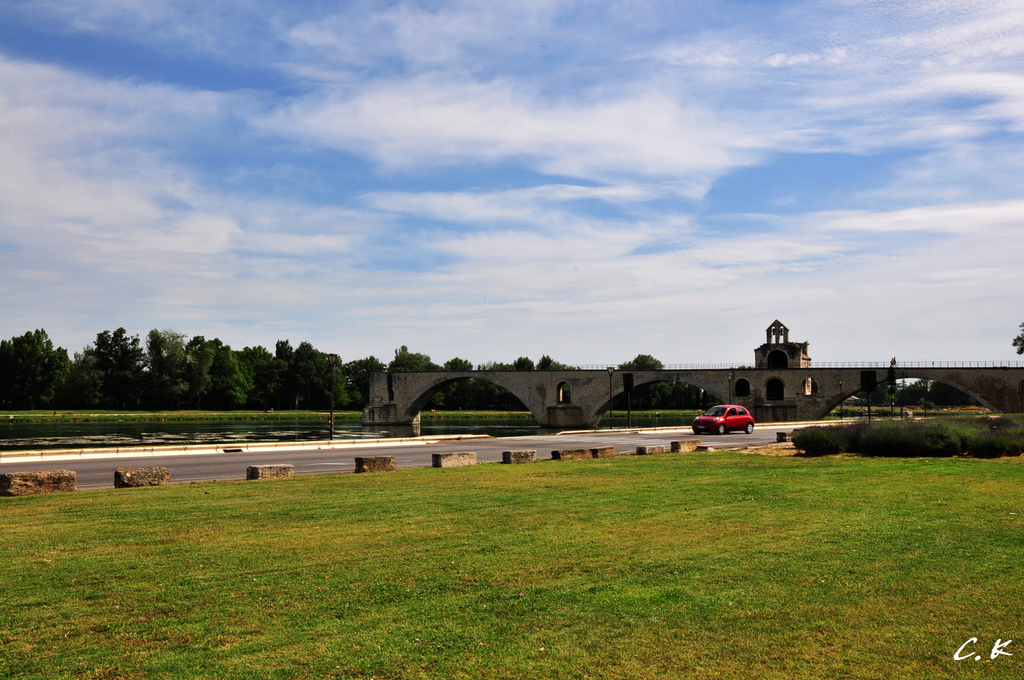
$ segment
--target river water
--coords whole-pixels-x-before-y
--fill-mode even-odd
[[[120,421],[105,418],[75,422],[34,422],[20,421],[0,422],[0,450],[21,450],[244,443],[259,442],[294,442],[328,440],[329,432],[326,422],[307,420],[290,421],[279,418],[263,421],[162,421],[146,422]],[[335,423],[334,439],[370,439],[448,434],[480,434],[501,437],[546,434],[558,431],[540,427],[528,419],[467,419],[423,423],[419,426],[387,426],[365,427],[357,423]],[[686,425],[690,420],[662,418],[633,419],[635,427]],[[616,419],[615,427],[623,427],[626,419]]]

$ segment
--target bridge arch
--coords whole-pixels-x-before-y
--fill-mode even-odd
[[[543,413],[531,408],[529,404],[532,394],[530,390],[520,382],[514,379],[502,379],[499,372],[484,372],[469,371],[459,372],[434,373],[434,379],[427,382],[420,393],[410,402],[404,415],[410,419],[418,419],[420,412],[428,407],[435,394],[451,384],[464,381],[475,380],[492,384],[503,389],[514,397],[524,408],[532,413],[536,419],[541,417]]]
[[[1000,407],[986,395],[958,377],[955,371],[937,375],[934,370],[906,369],[899,368],[897,372],[898,380],[926,380],[942,384],[960,391],[990,410],[995,411],[1001,411]],[[884,386],[880,383],[878,388],[884,390]]]
[[[696,370],[691,371],[653,370],[651,371],[623,371],[633,374],[633,382],[634,388],[661,383],[689,385],[702,391],[713,403],[725,403],[728,389],[728,381],[725,374],[713,375],[707,371]],[[612,400],[608,399],[607,382],[604,393],[593,410],[589,412],[590,421],[596,424],[609,409],[613,400],[617,410],[625,405],[624,397],[625,393],[621,379],[613,379]]]

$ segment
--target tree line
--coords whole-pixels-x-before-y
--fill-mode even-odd
[[[54,346],[45,330],[38,329],[8,340],[0,340],[0,409],[66,408],[73,409],[143,409],[164,410],[193,409],[222,410],[247,409],[327,409],[331,398],[331,369],[327,354],[304,341],[294,348],[289,340],[278,340],[273,352],[261,346],[234,350],[217,338],[208,340],[202,335],[190,337],[175,330],[151,330],[143,340],[121,328],[99,332],[92,343],[70,357],[64,348]],[[368,400],[370,372],[383,370],[384,363],[372,356],[335,365],[334,402],[337,408],[361,408]]]
[[[173,329],[151,330],[143,339],[121,328],[99,332],[94,342],[70,356],[65,348],[55,347],[45,330],[39,329],[0,342],[0,410],[51,408],[71,409],[222,410],[288,410],[295,409],[324,410],[330,407],[332,379],[329,356],[306,341],[293,346],[289,340],[278,340],[273,351],[258,345],[235,350],[217,338],[191,337]],[[428,355],[412,352],[403,344],[388,365],[374,356],[334,364],[334,406],[340,410],[361,410],[369,401],[369,375],[375,371],[570,370],[576,368],[545,355],[536,362],[525,356],[508,363],[490,362],[477,365],[458,356],[437,365]],[[488,381],[471,379],[453,382],[436,393],[430,407],[439,410],[520,410],[525,407],[510,393]],[[704,406],[709,396],[689,385],[657,384],[638,387],[632,394],[633,408],[691,408]],[[643,353],[617,367],[623,370],[656,370],[664,367],[661,361]]]
[[[0,342],[0,410],[49,408],[88,409],[326,410],[331,404],[332,378],[328,355],[305,341],[293,347],[289,340],[277,340],[273,352],[261,346],[234,350],[217,338],[208,340],[202,335],[190,337],[173,329],[152,330],[142,339],[121,328],[99,332],[95,341],[70,357],[64,348],[54,346],[45,330],[39,329]],[[428,355],[412,352],[403,344],[388,365],[374,356],[343,362],[339,359],[334,368],[334,406],[340,410],[361,410],[369,401],[369,375],[375,371],[486,370],[574,370],[573,366],[542,356],[537,362],[522,356],[509,363],[491,362],[476,365],[458,356],[436,365]],[[470,379],[451,383],[435,393],[430,407],[439,410],[520,410],[525,407],[510,393],[488,381]],[[634,409],[686,409],[707,407],[712,396],[695,386],[679,383],[657,383],[638,386],[629,397]],[[941,383],[922,381],[901,388],[897,403],[961,404],[970,398]],[[616,368],[621,371],[661,370],[665,365],[649,354],[640,354]],[[1024,332],[1014,340],[1014,346],[1024,353]],[[625,397],[617,397],[616,408],[624,404]]]

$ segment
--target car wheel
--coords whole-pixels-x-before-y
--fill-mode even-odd
[[[745,430],[747,434],[752,434],[754,427],[753,423],[748,423],[745,429]]]
[[[722,424],[718,426],[717,432],[720,436],[726,434],[726,425]]]

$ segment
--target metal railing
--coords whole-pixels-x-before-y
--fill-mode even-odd
[[[1024,361],[993,360],[991,361],[920,361],[898,362],[895,368],[1024,368]],[[753,365],[742,363],[696,363],[692,364],[665,364],[662,370],[754,370]],[[811,368],[865,368],[888,369],[891,361],[887,359],[883,361],[818,362],[812,362]],[[619,369],[617,364],[581,364],[572,366],[578,370],[607,370],[608,366],[614,367],[616,371],[625,370],[642,370],[640,369]]]
[[[1004,361],[919,361],[901,362],[896,365],[896,370],[912,368],[1024,368],[1024,361]],[[748,363],[695,363],[693,364],[666,364],[661,370],[681,371],[686,370],[760,370]],[[887,370],[890,365],[889,359],[884,361],[813,362],[809,369],[861,369],[874,369]],[[618,364],[583,364],[569,365],[568,369],[557,370],[583,370],[606,371],[608,367],[614,367],[616,372],[627,371],[641,371],[650,369],[621,369]],[[500,369],[470,369],[470,372],[478,370],[493,371],[515,371],[511,367]]]

